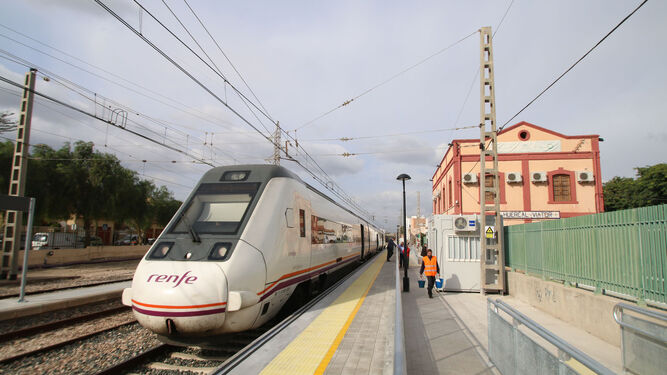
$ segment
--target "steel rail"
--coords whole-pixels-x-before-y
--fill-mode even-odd
[[[110,281],[104,281],[86,284],[71,286],[67,287],[46,289],[27,292],[26,291],[25,295],[33,295],[40,294],[49,293],[80,288],[91,287],[122,282],[131,281],[133,278],[126,278]],[[13,294],[6,294],[4,295],[0,294],[0,299],[20,297],[18,292]]]
[[[155,346],[143,352],[138,354],[131,358],[117,364],[110,366],[103,370],[97,373],[96,375],[114,375],[125,372],[139,365],[144,362],[146,362],[147,358],[163,354],[166,351],[172,346],[163,343]]]
[[[74,317],[29,327],[13,331],[0,334],[0,343],[14,339],[18,337],[23,337],[37,333],[41,333],[77,323],[81,323],[109,315],[125,311],[129,311],[131,307],[125,306],[119,306]]]
[[[519,323],[522,324],[547,341],[597,374],[606,375],[616,374],[597,361],[554,334],[503,301],[499,299],[493,300],[489,298],[486,300],[497,309],[504,311]]]
[[[38,349],[17,354],[13,356],[1,359],[0,360],[0,364],[8,363],[17,360],[27,357],[36,355],[40,354],[81,341],[88,339],[98,334],[117,329],[121,327],[136,323],[136,321],[127,322],[103,329],[97,330],[93,332],[57,343],[50,345],[45,346]]]

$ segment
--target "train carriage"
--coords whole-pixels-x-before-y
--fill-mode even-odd
[[[297,176],[283,167],[268,165],[216,167],[205,174],[137,267],[132,284],[123,294],[123,303],[131,307],[140,324],[161,336],[165,341],[178,342],[179,338],[210,336],[242,331],[259,327],[276,315],[298,288],[308,290],[321,287],[330,273],[369,257],[384,246],[384,233],[304,182]]]

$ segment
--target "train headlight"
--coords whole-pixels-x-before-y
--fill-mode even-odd
[[[221,179],[221,181],[245,181],[248,177],[250,173],[250,171],[229,171],[224,173]]]
[[[213,247],[209,255],[208,259],[211,260],[224,260],[229,252],[231,248],[232,244],[230,243],[216,243]]]
[[[161,259],[165,257],[173,246],[175,242],[160,242],[154,248],[154,249],[149,256],[150,259]]]

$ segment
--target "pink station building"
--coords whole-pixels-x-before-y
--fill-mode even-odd
[[[604,211],[600,163],[599,135],[581,135],[569,136],[525,122],[520,122],[498,133],[498,164],[500,184],[500,209],[506,225],[600,213]],[[464,214],[480,214],[480,183],[493,183],[488,175],[484,180],[480,176],[480,139],[463,139],[452,141],[432,179],[433,213],[453,215]],[[492,202],[493,196],[486,196],[487,201]]]

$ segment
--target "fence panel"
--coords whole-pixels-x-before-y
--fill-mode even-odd
[[[505,227],[506,264],[511,268],[523,270],[527,273],[546,278],[587,285],[603,290],[611,291],[635,297],[641,300],[667,303],[666,279],[667,275],[667,205],[655,206],[534,223],[523,224]]]

